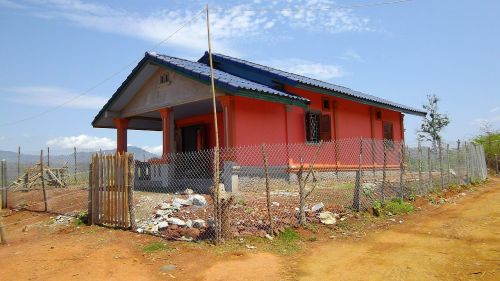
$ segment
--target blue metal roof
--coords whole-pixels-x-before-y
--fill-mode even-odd
[[[227,90],[232,93],[236,93],[242,90],[252,91],[267,94],[283,97],[294,100],[301,101],[305,103],[309,103],[309,99],[274,89],[265,85],[250,81],[245,79],[222,71],[214,68],[214,82],[215,86]],[[146,57],[150,58],[151,61],[188,75],[192,77],[206,82],[210,82],[210,68],[208,65],[201,63],[155,53],[146,53]]]
[[[254,80],[271,86],[273,80],[287,84],[291,86],[308,87],[324,90],[330,94],[344,98],[356,100],[356,101],[393,110],[421,116],[425,116],[426,112],[421,110],[383,99],[378,97],[353,90],[349,88],[307,77],[291,73],[255,63],[240,59],[221,54],[214,54],[213,52],[212,57],[217,67],[223,70],[250,80]],[[203,57],[199,59],[199,62],[208,63],[208,53],[205,53]],[[253,76],[252,72],[257,73],[257,76]],[[262,76],[267,77],[264,80]],[[259,78],[258,74],[262,74]],[[232,65],[237,67],[230,67]]]

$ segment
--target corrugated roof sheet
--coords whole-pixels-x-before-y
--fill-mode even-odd
[[[237,92],[240,90],[245,90],[258,92],[287,98],[307,103],[310,100],[299,96],[274,89],[265,85],[250,81],[240,77],[215,69],[214,70],[214,82],[216,86],[227,89],[232,92]],[[204,81],[210,82],[210,68],[205,64],[201,63],[155,53],[146,53],[146,56],[149,56],[152,61],[189,75]]]
[[[318,88],[343,94],[359,100],[363,100],[401,110],[401,111],[418,115],[425,115],[427,112],[410,107],[368,94],[353,90],[349,88],[311,78],[296,74],[287,72],[241,59],[232,57],[225,55],[212,53],[213,60],[219,63],[228,62],[252,69],[254,71],[259,71],[265,73],[265,74],[275,76],[273,77],[293,86],[300,84]],[[208,54],[206,53],[198,62],[206,62]]]

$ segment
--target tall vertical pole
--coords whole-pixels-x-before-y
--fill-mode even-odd
[[[50,147],[47,147],[47,167],[50,167]]]
[[[40,153],[40,176],[42,188],[43,193],[44,205],[44,210],[46,213],[48,209],[47,202],[47,197],[44,180],[44,176],[43,159],[43,148]]]
[[[422,173],[422,149],[420,139],[418,142],[418,180],[419,192],[422,193]]]
[[[17,161],[17,167],[18,179],[20,176],[21,170],[20,166],[20,162],[21,148],[22,147],[18,146]]]
[[[428,185],[429,183],[428,191],[431,191],[433,188],[432,169],[432,163],[431,156],[432,156],[431,152],[431,148],[429,146],[428,149],[428,174],[429,180]]]
[[[212,96],[213,116],[214,120],[215,142],[214,161],[213,165],[214,179],[214,193],[215,201],[214,199],[215,221],[215,225],[216,229],[215,234],[215,243],[218,244],[222,238],[221,230],[222,232],[220,217],[220,205],[219,198],[220,200],[219,192],[220,194],[219,181],[219,148],[218,125],[216,105],[216,99],[214,81],[214,75],[212,55],[210,29],[209,12],[208,3],[206,6],[206,15],[207,35],[208,45],[209,61],[210,69],[211,91]]]
[[[77,151],[75,146],[74,148],[74,181],[76,185],[77,182]]]
[[[0,199],[0,210],[3,209],[7,208],[8,203],[7,200],[8,200],[7,195],[8,197],[7,188],[7,163],[5,159],[3,159],[2,161],[1,159],[0,174],[1,174],[0,181],[1,190]]]
[[[451,181],[450,168],[451,170],[450,159],[450,146],[448,142],[447,145],[446,149],[447,161],[447,184],[450,185]]]

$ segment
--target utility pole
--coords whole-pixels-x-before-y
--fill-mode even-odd
[[[215,91],[214,80],[214,75],[211,45],[210,29],[209,12],[208,3],[206,6],[206,19],[207,31],[208,49],[210,70],[211,88],[213,111],[214,122],[215,138],[215,144],[213,169],[214,177],[214,189],[215,217],[215,229],[216,227],[215,236],[215,242],[216,244],[220,243],[222,232],[221,219],[220,204],[219,171],[219,147],[218,126]]]

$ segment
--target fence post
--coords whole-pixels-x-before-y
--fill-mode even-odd
[[[1,176],[0,180],[1,188],[0,201],[1,199],[0,209],[6,209],[8,205],[7,203],[8,198],[7,197],[7,166],[6,161],[4,158],[1,162],[0,170]]]
[[[20,163],[21,147],[19,146],[18,145],[17,161],[17,171],[18,175],[17,178],[19,178],[21,173]]]
[[[442,143],[440,138],[438,141],[438,153],[440,165],[440,175],[441,185],[441,189],[444,189],[444,181],[443,168],[443,164],[442,147]]]
[[[358,170],[356,171],[355,186],[355,192],[353,198],[353,209],[356,211],[360,211],[360,194],[362,178],[362,165],[363,145],[363,140],[361,137],[359,140],[359,155]]]
[[[88,204],[87,209],[88,207],[87,216],[87,225],[93,225],[93,202],[94,204],[93,191],[92,182],[93,176],[93,172],[92,159],[91,162],[89,165],[89,169],[88,188]]]
[[[47,147],[47,167],[50,167],[50,147]]]
[[[450,162],[450,146],[448,142],[447,145],[446,149],[447,153],[447,181],[447,185],[450,185],[451,181],[451,176],[450,171],[451,167]]]
[[[468,146],[467,142],[464,142],[465,156],[464,160],[465,164],[465,170],[466,176],[465,174],[466,180],[466,184],[470,184],[471,183],[470,179],[469,168],[469,163]]]
[[[74,148],[74,181],[76,185],[77,182],[77,156],[76,145]]]
[[[125,158],[125,163],[126,183],[125,185],[128,190],[128,204],[130,223],[131,228],[134,232],[137,228],[135,218],[135,214],[133,198],[133,193],[134,187],[133,183],[134,179],[134,160],[132,155],[128,153],[124,153],[123,155]]]
[[[495,168],[496,174],[498,177],[499,173],[499,165],[498,154],[495,154]]]
[[[428,186],[429,184],[428,191],[433,189],[432,169],[431,150],[431,149],[432,148],[428,147],[428,173],[429,181]]]
[[[43,148],[40,153],[40,174],[42,189],[43,193],[44,205],[44,210],[46,213],[48,209],[47,202],[47,197],[44,180],[44,176],[43,161]]]
[[[385,201],[385,194],[386,176],[387,158],[387,146],[385,138],[383,141],[383,168],[381,193],[381,197],[382,201]]]
[[[262,144],[261,148],[263,160],[264,168],[265,181],[266,191],[266,196],[267,210],[269,222],[269,233],[270,235],[274,235],[273,225],[271,209],[271,200],[270,191],[269,178],[268,165],[268,161],[265,146],[265,144]]]
[[[398,151],[399,168],[399,196],[400,198],[404,198],[405,195],[403,189],[403,177],[404,169],[403,165],[404,159],[404,146],[401,142],[399,152]]]
[[[419,192],[422,192],[422,156],[422,149],[420,140],[418,140],[418,180]]]

